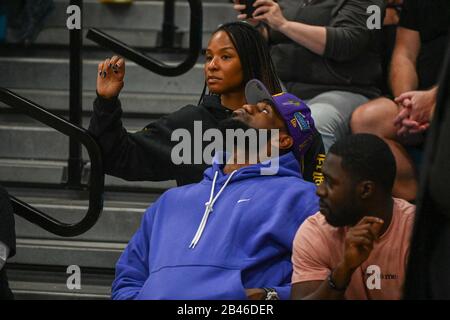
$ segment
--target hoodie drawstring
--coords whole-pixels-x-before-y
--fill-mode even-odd
[[[206,225],[209,216],[213,209],[214,204],[228,184],[233,176],[237,171],[238,170],[234,170],[230,175],[222,187],[214,198],[213,198],[215,186],[218,174],[218,171],[216,171],[214,177],[212,185],[211,190],[209,201],[205,203],[205,209],[202,220],[192,241],[189,247],[189,248],[194,249],[201,237]]]

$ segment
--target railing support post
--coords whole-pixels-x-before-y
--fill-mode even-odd
[[[161,44],[163,48],[174,48],[175,34],[177,28],[175,25],[175,0],[164,0],[164,17],[162,29],[162,40]]]
[[[82,126],[82,71],[83,66],[82,61],[82,26],[81,29],[73,29],[69,31],[70,37],[70,91],[69,114],[69,118],[70,122],[77,126]],[[69,154],[67,178],[67,185],[71,187],[81,186],[82,165],[83,167],[82,158],[81,144],[71,137],[69,140]],[[82,25],[83,0],[71,0],[69,5],[77,5],[81,10],[81,27]]]

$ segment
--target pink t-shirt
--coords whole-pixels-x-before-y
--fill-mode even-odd
[[[415,206],[401,199],[394,199],[393,217],[390,225],[385,233],[376,241],[369,257],[354,273],[345,295],[345,299],[401,299],[402,290],[410,244],[410,238],[414,220]],[[322,214],[318,212],[306,220],[299,229],[294,240],[292,261],[293,267],[292,283],[323,280],[327,278],[331,270],[335,268],[342,259],[344,250],[344,241],[347,228],[335,228],[328,224]]]

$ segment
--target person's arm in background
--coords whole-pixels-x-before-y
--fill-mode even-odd
[[[399,129],[397,134],[400,136],[405,136],[413,134],[418,134],[426,131],[429,127],[434,114],[434,112],[436,105],[438,86],[436,86],[428,90],[422,91],[409,91],[402,94],[394,100],[404,107],[394,121],[394,123]]]
[[[438,86],[435,86],[428,90],[405,92],[394,100],[398,103],[402,103],[406,107],[408,107],[412,109],[410,117],[411,119],[420,123],[430,122],[432,119],[437,100]]]
[[[289,38],[317,54],[322,55],[324,54],[327,40],[326,36],[326,28],[321,26],[313,26],[302,23],[287,20],[284,16],[278,3],[277,3],[272,0],[258,0],[253,4],[257,8],[254,13],[254,20],[266,23],[271,28],[274,30],[282,33]]]
[[[399,14],[399,9],[403,3],[403,0],[385,0],[386,6],[387,4],[386,11],[386,15],[383,24],[383,26],[398,25],[400,17]]]
[[[421,45],[420,44],[420,36],[418,31],[404,28],[399,26],[397,29],[396,41],[394,51],[392,56],[389,81],[393,95],[397,97],[403,93],[417,89],[419,81],[416,67],[417,58],[419,54]]]
[[[278,3],[271,0],[257,0],[253,5],[258,8],[254,11],[253,20],[265,23],[274,31],[280,33],[313,52],[321,56],[339,61],[348,61],[361,54],[365,50],[372,40],[372,31],[367,28],[367,20],[369,15],[366,11],[370,5],[377,4],[381,9],[384,14],[384,1],[370,0],[350,0],[339,10],[332,26],[314,26],[294,21],[290,21],[285,18]],[[241,10],[244,8],[239,5],[234,5],[235,10]],[[238,18],[245,19],[246,15],[239,15]]]
[[[289,21],[285,18],[278,3],[277,3],[272,0],[257,0],[254,4],[255,7],[259,7],[254,11],[253,19],[243,14],[238,15],[238,19],[247,19],[254,24],[262,22],[268,25],[271,29],[282,33],[289,39],[293,40],[318,54],[322,55],[325,50],[326,36],[326,32],[324,27],[312,26],[301,23]],[[244,9],[246,5],[235,4],[234,6],[235,10],[239,11]],[[268,39],[268,31],[265,27],[261,29],[264,38]],[[239,1],[235,1],[236,4]]]

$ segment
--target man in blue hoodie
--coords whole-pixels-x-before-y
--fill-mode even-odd
[[[277,129],[279,134],[267,140],[267,147],[275,145],[280,155],[258,163],[229,163],[223,165],[216,162],[204,172],[204,178],[201,182],[168,190],[148,209],[143,218],[142,225],[133,237],[116,265],[116,278],[112,287],[112,299],[246,299],[289,298],[292,269],[291,258],[293,239],[300,224],[308,217],[318,211],[318,199],[315,193],[315,185],[302,179],[299,162],[313,140],[313,135],[317,133],[309,109],[303,101],[288,93],[282,93],[272,97],[262,83],[253,79],[246,85],[246,97],[249,104],[235,111],[232,120],[227,121],[226,127],[251,128],[255,130],[268,129]],[[273,175],[261,174],[262,170],[271,166],[273,161],[277,161],[277,172]]]

